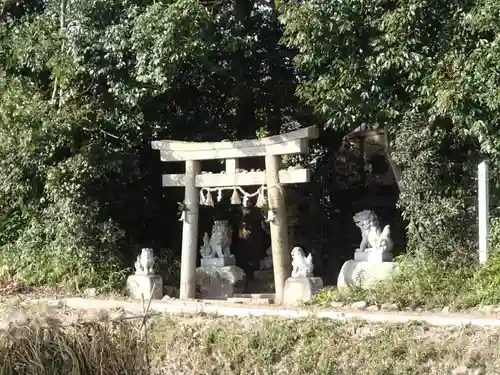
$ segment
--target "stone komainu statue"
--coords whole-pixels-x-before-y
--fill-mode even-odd
[[[378,219],[374,212],[370,210],[365,210],[355,214],[353,217],[354,222],[361,229],[362,239],[359,249],[355,250],[362,252],[379,251],[385,253],[391,252],[393,247],[393,242],[391,238],[390,227],[388,224],[381,230]]]

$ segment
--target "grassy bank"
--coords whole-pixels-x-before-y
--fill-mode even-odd
[[[56,318],[35,321],[3,331],[0,338],[0,375],[26,374],[33,375],[156,374],[195,375],[273,374],[296,375],[300,374],[365,375],[390,375],[493,374],[500,373],[499,331],[469,328],[438,328],[415,324],[401,325],[369,325],[361,322],[337,323],[319,320],[287,320],[248,318],[239,319],[217,318],[200,315],[171,318],[164,316],[154,318],[148,325],[147,346],[138,321],[99,321],[62,326]],[[149,360],[149,372],[144,368]]]
[[[165,319],[156,326],[154,359],[158,368],[162,367],[165,372],[179,375],[204,374],[231,375],[236,374],[281,374],[285,375],[306,374],[378,375],[403,374],[422,375],[441,374],[500,374],[500,348],[498,344],[498,331],[475,330],[471,328],[438,328],[419,325],[369,325],[359,322],[343,324],[317,320],[233,320],[223,319],[215,320],[207,318],[198,322],[194,321],[184,324]]]
[[[394,304],[402,308],[415,308],[434,309],[448,306],[460,310],[483,305],[500,305],[500,254],[492,253],[486,265],[452,259],[445,260],[430,258],[422,259],[406,256],[400,258],[398,271],[389,279],[379,283],[367,290],[357,287],[352,287],[339,292],[335,288],[326,289],[318,294],[309,304],[319,306],[327,307],[334,301],[340,301],[348,303],[359,301],[365,301],[369,304]]]

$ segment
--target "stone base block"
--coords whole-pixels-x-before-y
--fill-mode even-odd
[[[383,253],[378,251],[368,252],[364,252],[356,251],[354,254],[354,259],[355,261],[359,261],[378,262],[376,263],[385,262],[392,262],[393,258],[392,254],[390,253]]]
[[[220,267],[231,266],[235,266],[235,259],[233,254],[229,254],[231,255],[221,258],[215,258],[201,259],[201,267]]]
[[[200,294],[200,298],[207,299],[225,299],[234,295],[243,293],[246,285],[246,274],[242,269],[236,266],[212,267],[203,266],[205,267],[198,267],[196,271],[196,278],[197,284]]]
[[[323,280],[319,277],[290,277],[285,281],[283,300],[283,304],[288,305],[298,305],[301,301],[304,302],[310,300],[317,291],[323,287]]]
[[[132,275],[127,278],[126,289],[128,294],[134,298],[138,299],[142,299],[142,294],[144,297],[144,299],[157,299],[161,300],[163,296],[163,281],[161,275]]]
[[[358,286],[363,288],[367,288],[377,281],[381,281],[390,277],[397,267],[397,263],[391,262],[378,262],[364,261],[350,260],[345,262],[340,271],[337,282],[337,288],[341,289],[348,286]]]

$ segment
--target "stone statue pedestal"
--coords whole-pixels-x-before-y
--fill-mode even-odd
[[[283,305],[297,306],[302,302],[309,301],[316,292],[323,287],[323,280],[319,277],[291,277],[286,280],[284,287]]]
[[[130,276],[127,278],[126,287],[127,293],[131,296],[136,299],[142,299],[142,294],[144,297],[144,299],[157,299],[161,300],[163,296],[163,281],[161,275],[139,275],[135,274]]]
[[[235,266],[235,259],[233,254],[228,255],[222,258],[215,257],[213,258],[202,258],[201,261],[201,267],[218,267]]]
[[[197,268],[196,273],[196,283],[202,299],[224,299],[232,297],[235,294],[242,294],[244,291],[246,283],[246,274],[242,269],[234,265],[224,266],[220,267],[212,265],[208,266],[206,265]],[[214,259],[225,259],[223,258],[211,258]]]
[[[347,287],[354,287],[369,288],[376,282],[381,281],[390,277],[396,269],[398,263],[387,261],[381,261],[377,262],[371,261],[366,261],[350,260],[345,262],[340,271],[337,282],[337,288],[339,289]]]
[[[364,261],[377,263],[386,262],[392,262],[393,258],[392,254],[388,252],[374,251],[367,251],[363,252],[359,251],[354,252],[354,260],[357,261]]]

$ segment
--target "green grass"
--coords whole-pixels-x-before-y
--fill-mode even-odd
[[[338,291],[334,289],[326,289],[317,294],[308,304],[315,306],[328,306],[334,301],[342,301],[348,303],[362,300],[372,304],[380,305],[386,303],[395,304],[402,308],[415,308],[419,307],[431,309],[449,306],[458,310],[483,305],[491,305],[500,304],[500,254],[491,254],[487,264],[483,265],[467,262],[462,262],[452,259],[444,260],[428,258],[420,259],[409,256],[404,256],[399,259],[399,270],[389,279],[378,283],[366,290],[356,286]]]

